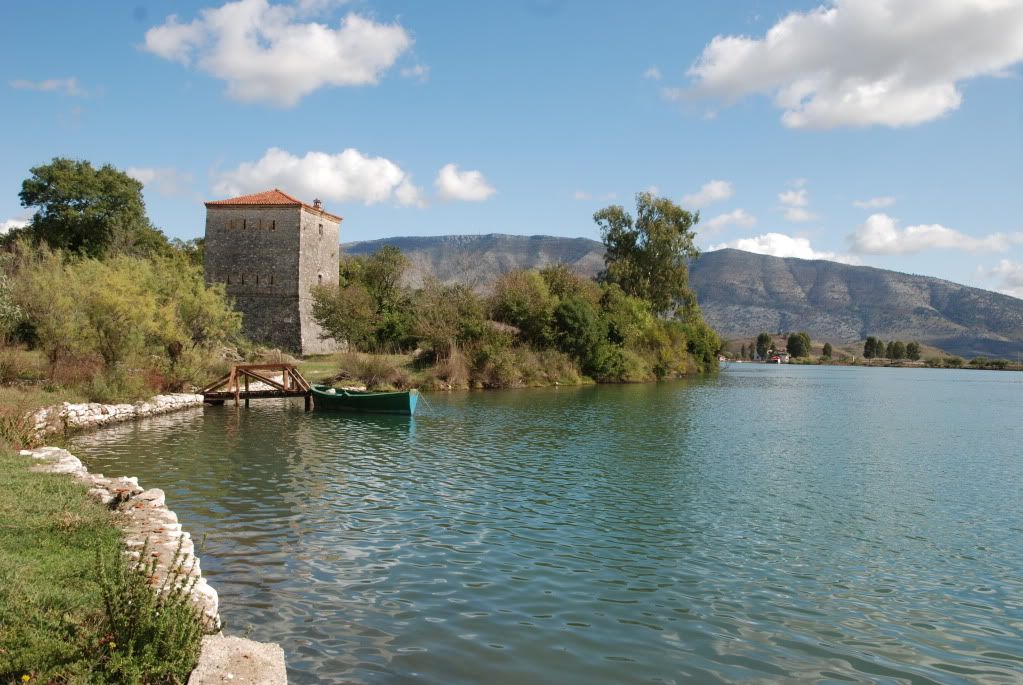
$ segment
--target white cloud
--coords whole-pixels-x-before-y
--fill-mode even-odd
[[[894,205],[896,201],[895,197],[887,196],[883,196],[881,197],[876,197],[865,200],[859,200],[852,202],[855,207],[866,209],[875,209],[888,207]]]
[[[200,10],[198,19],[184,25],[172,14],[162,25],[151,28],[145,34],[144,49],[166,59],[197,66],[201,70],[227,82],[227,92],[232,98],[247,102],[267,102],[281,106],[293,106],[303,97],[324,86],[352,86],[377,84],[380,78],[414,42],[409,34],[401,25],[380,23],[351,12],[334,29],[322,23],[299,21],[309,11],[321,9],[328,3],[318,2],[289,5],[271,4],[266,0],[235,0],[220,7]]]
[[[497,191],[487,183],[482,173],[477,170],[459,171],[457,164],[449,163],[440,169],[435,180],[435,185],[439,191],[440,197],[446,200],[483,201]]]
[[[996,266],[989,269],[978,267],[980,274],[988,279],[997,280],[996,288],[1002,293],[1023,299],[1023,263],[1003,259]]]
[[[276,187],[302,198],[318,197],[338,202],[361,202],[367,205],[390,201],[409,206],[424,206],[423,191],[413,184],[411,177],[395,163],[383,157],[369,157],[351,148],[335,154],[313,151],[301,158],[278,148],[269,148],[260,160],[240,164],[236,169],[218,174],[213,187],[216,193],[224,197],[261,191]]]
[[[575,191],[572,195],[573,200],[583,201],[592,200],[592,195],[584,191]]]
[[[827,260],[850,264],[860,264],[857,258],[828,251],[820,251],[813,249],[809,240],[801,237],[795,237],[785,234],[771,232],[763,235],[735,240],[707,247],[707,252],[727,248],[732,248],[760,254],[782,257],[793,257],[803,259]]]
[[[400,75],[405,78],[413,79],[420,83],[426,83],[429,79],[430,68],[428,66],[421,64],[417,64],[413,66],[400,69]]]
[[[11,218],[1,221],[0,222],[0,235],[4,235],[14,229],[22,228],[28,225],[29,222],[27,216]]]
[[[938,224],[908,226],[904,229],[898,229],[897,220],[883,213],[877,213],[872,215],[848,237],[854,252],[862,254],[893,255],[911,254],[930,249],[952,249],[976,252],[1005,252],[1012,244],[1023,242],[1023,234],[1018,233],[1010,234],[996,233],[980,237],[973,237]]]
[[[643,72],[643,79],[654,80],[658,81],[662,79],[662,74],[658,67],[652,66]]]
[[[130,176],[141,182],[145,187],[154,189],[160,194],[166,196],[179,196],[188,192],[193,182],[193,175],[183,172],[171,167],[156,168],[152,167],[129,167],[125,172]]]
[[[803,187],[806,183],[804,179],[798,179],[790,183],[796,187],[796,189],[782,192],[778,195],[779,202],[783,205],[785,220],[792,222],[805,222],[815,220],[818,216],[805,208],[809,205],[809,198],[808,191]]]
[[[682,204],[693,207],[698,209],[718,201],[726,199],[732,196],[734,191],[730,182],[719,180],[711,180],[703,185],[696,193],[682,195]]]
[[[804,187],[796,190],[784,191],[778,195],[779,202],[788,207],[806,207],[809,203],[808,192]]]
[[[721,214],[701,224],[706,227],[705,233],[714,233],[719,231],[728,226],[753,227],[757,222],[756,217],[740,208],[729,212]]]
[[[1023,59],[1023,4],[1017,0],[834,0],[811,11],[790,13],[772,26],[762,38],[716,35],[687,73],[696,81],[691,89],[667,94],[671,97],[710,96],[730,102],[754,93],[773,94],[775,105],[784,110],[781,122],[792,128],[825,128],[874,125],[907,126],[929,121],[958,108],[963,98],[958,83],[978,76],[1002,74]]]
[[[79,84],[75,77],[67,78],[54,78],[36,82],[25,80],[13,80],[9,81],[9,85],[14,89],[33,90],[45,92],[59,92],[68,96],[80,97],[89,94]]]

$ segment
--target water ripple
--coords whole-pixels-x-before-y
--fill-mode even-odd
[[[935,683],[1023,683],[1023,466],[1019,460],[1021,392],[1013,375],[927,371],[753,366],[703,382],[430,396],[430,411],[415,419],[306,415],[299,404],[270,402],[239,410],[229,406],[151,419],[140,426],[116,427],[77,439],[75,448],[95,471],[140,476],[144,485],[163,488],[186,528],[207,535],[202,567],[220,593],[228,629],[283,644],[295,683],[712,683],[797,681]]]

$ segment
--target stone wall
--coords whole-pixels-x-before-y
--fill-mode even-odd
[[[188,583],[195,579],[190,592],[192,600],[200,611],[208,632],[216,632],[220,628],[219,605],[217,592],[202,578],[199,560],[189,533],[183,530],[174,513],[167,508],[163,491],[158,489],[146,490],[139,486],[137,478],[107,478],[100,474],[90,474],[79,459],[65,450],[54,447],[45,447],[33,450],[25,450],[20,453],[39,461],[33,470],[70,475],[87,486],[90,494],[121,515],[127,553],[134,559],[138,559],[143,548],[147,545],[152,558],[157,560],[156,574],[158,588],[176,568],[181,575],[180,582]]]
[[[203,405],[203,396],[199,394],[190,394],[181,393],[154,396],[148,400],[131,404],[106,405],[95,403],[65,403],[41,409],[31,415],[37,436],[42,437],[68,431],[95,428],[118,422],[132,420],[192,407],[197,407]]]
[[[299,315],[301,323],[301,353],[306,354],[330,353],[337,350],[337,343],[330,339],[324,340],[320,338],[322,330],[312,316],[312,288],[318,285],[337,285],[339,281],[340,222],[325,214],[303,207],[301,221],[299,281]]]

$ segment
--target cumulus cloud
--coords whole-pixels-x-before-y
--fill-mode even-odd
[[[35,82],[27,80],[12,80],[8,82],[12,88],[26,90],[32,90],[44,92],[57,92],[69,96],[80,97],[88,94],[86,90],[81,87],[75,77],[67,78],[56,78]]]
[[[726,199],[732,196],[734,191],[730,182],[719,180],[711,180],[703,185],[696,193],[687,194],[682,196],[682,204],[693,207],[698,209],[718,201]]]
[[[219,173],[215,179],[213,189],[219,195],[230,196],[257,192],[276,187],[306,199],[317,197],[338,202],[361,202],[368,205],[391,201],[407,206],[421,206],[425,204],[422,190],[413,184],[411,177],[395,163],[385,158],[367,156],[355,149],[350,148],[336,154],[314,151],[300,157],[278,148],[269,148],[260,160],[240,164],[236,169]]]
[[[0,235],[4,235],[12,230],[22,228],[29,224],[28,217],[19,217],[11,218],[1,221],[0,222]]]
[[[806,182],[802,180],[794,182],[797,188],[779,193],[778,198],[784,209],[784,217],[787,221],[794,222],[804,222],[811,221],[817,218],[817,215],[808,210],[809,200],[808,191],[802,187]]]
[[[749,238],[744,238],[709,246],[706,251],[712,251],[727,248],[732,248],[755,253],[779,257],[792,257],[804,259],[827,260],[850,264],[860,264],[859,260],[854,257],[833,252],[814,250],[808,238],[796,237],[785,234],[773,232]]]
[[[237,0],[215,8],[201,9],[198,19],[183,24],[173,14],[161,25],[149,29],[145,35],[144,49],[165,59],[196,66],[201,70],[227,82],[227,91],[230,97],[247,102],[266,102],[281,106],[293,106],[303,97],[323,87],[370,85],[378,83],[380,78],[414,42],[409,34],[401,25],[380,23],[351,12],[334,29],[322,23],[301,20],[307,13],[322,9],[327,3],[319,2],[290,5],[271,4],[266,0]]]
[[[848,237],[853,251],[860,254],[897,255],[911,254],[930,249],[954,249],[975,252],[1005,252],[1012,244],[1023,242],[1023,234],[1017,233],[1010,234],[996,233],[980,237],[970,236],[939,224],[913,225],[900,230],[897,220],[883,213],[877,213],[872,215]]]
[[[151,188],[160,194],[166,196],[179,196],[188,192],[193,182],[193,175],[170,167],[157,168],[153,167],[129,167],[125,172],[130,176],[141,182],[147,189]]]
[[[652,66],[643,72],[643,79],[654,80],[661,81],[662,74],[658,67]]]
[[[705,232],[711,233],[715,233],[729,226],[751,227],[756,224],[756,217],[740,208],[729,212],[721,214],[700,224],[705,227]]]
[[[996,287],[998,291],[1011,296],[1023,299],[1023,263],[1015,262],[1004,258],[995,266],[991,268],[978,267],[978,271],[983,277],[997,282]]]
[[[866,209],[876,209],[888,207],[894,205],[896,201],[895,197],[887,196],[883,196],[881,197],[876,197],[865,200],[859,200],[852,202],[855,207]]]
[[[755,93],[770,94],[783,113],[782,124],[795,128],[823,128],[878,125],[895,127],[922,124],[956,109],[962,103],[961,82],[984,75],[1000,75],[1023,59],[1023,4],[1015,0],[836,0],[806,12],[792,12],[773,25],[762,38],[716,35],[687,73],[694,79],[693,87],[668,93],[669,97],[713,96],[729,103]]]
[[[487,183],[482,173],[477,170],[460,171],[455,163],[449,163],[440,169],[435,180],[435,184],[442,199],[449,200],[476,201],[482,201],[494,194],[496,190]]]

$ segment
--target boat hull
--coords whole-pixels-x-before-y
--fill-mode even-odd
[[[315,410],[321,410],[360,413],[394,414],[410,416],[414,414],[418,400],[418,390],[412,390],[401,392],[365,392],[336,390],[332,395],[329,391],[333,388],[315,384],[312,388]]]

